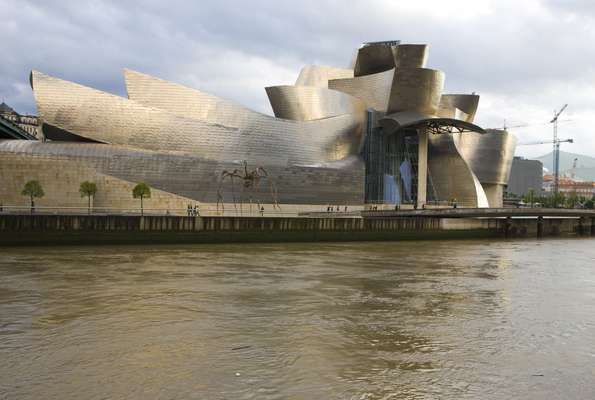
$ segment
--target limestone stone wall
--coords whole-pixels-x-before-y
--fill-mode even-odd
[[[132,198],[132,189],[136,183],[126,181],[98,173],[92,169],[84,166],[79,163],[50,156],[42,157],[23,156],[16,154],[4,154],[0,159],[0,203],[6,206],[29,206],[29,199],[20,194],[27,180],[38,180],[43,188],[45,193],[44,197],[36,200],[36,206],[43,207],[87,207],[87,198],[80,195],[79,190],[80,184],[84,181],[96,182],[97,192],[93,202],[94,209],[118,209],[139,210],[141,200]],[[168,210],[185,210],[188,204],[198,204],[195,200],[167,193],[156,189],[151,189],[151,198],[143,200],[145,210],[155,209]]]

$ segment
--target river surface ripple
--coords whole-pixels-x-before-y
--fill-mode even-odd
[[[485,241],[431,241],[409,242],[99,247],[0,248],[0,399],[492,399],[595,399],[595,239],[567,240]]]

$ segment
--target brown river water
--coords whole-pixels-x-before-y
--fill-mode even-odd
[[[31,248],[0,248],[0,399],[513,399],[595,399],[595,239],[554,239],[515,241],[444,241],[345,243]]]

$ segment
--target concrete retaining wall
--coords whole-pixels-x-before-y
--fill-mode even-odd
[[[595,232],[595,223],[592,218],[510,219],[483,219],[463,218],[453,219],[432,217],[372,218],[312,218],[226,217],[133,216],[44,215],[0,215],[0,245],[63,244],[178,243],[275,242],[306,241],[340,241],[471,238],[484,237],[531,237],[565,235],[589,235]]]

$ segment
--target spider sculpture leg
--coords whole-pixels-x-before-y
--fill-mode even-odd
[[[221,174],[217,191],[217,214],[219,214],[219,205],[221,204],[223,214],[225,212],[224,207],[224,200],[222,192],[222,186],[225,178],[228,174],[229,173],[225,170],[221,172]]]
[[[217,214],[219,214],[219,205],[221,202],[222,211],[223,215],[225,211],[224,207],[223,198],[220,188],[219,190],[218,188],[217,195]]]
[[[273,207],[276,209],[281,210],[281,208],[278,201],[278,195],[276,186],[273,181],[269,178],[269,183],[271,198],[272,196]]]
[[[245,185],[242,185],[241,187],[239,200],[240,213],[240,217],[243,213],[243,209],[244,195],[244,191]]]
[[[230,175],[230,177],[232,185],[232,196],[234,208],[237,214],[237,208],[235,190],[235,186],[234,175]]]
[[[257,203],[257,212],[259,212],[261,207],[259,198],[260,188],[259,184],[260,182],[260,178],[256,175],[253,181],[252,189],[252,193]]]

